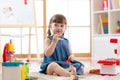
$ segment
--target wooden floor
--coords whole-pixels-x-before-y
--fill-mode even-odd
[[[92,58],[87,57],[83,58],[79,57],[81,58],[76,58],[76,59],[84,64],[86,68],[92,69],[93,68],[97,68],[98,66],[95,61],[94,63],[91,59]],[[38,72],[40,70],[40,66],[41,62],[40,60],[32,59],[30,61],[30,72]],[[2,76],[1,78],[2,74],[2,67],[0,63],[0,80],[2,80]]]

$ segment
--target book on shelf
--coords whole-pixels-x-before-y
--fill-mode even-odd
[[[119,7],[119,0],[116,0],[116,4],[115,2],[116,6],[116,9],[120,8]]]
[[[101,16],[102,21],[103,29],[104,34],[108,34],[108,16]]]
[[[100,34],[98,33],[104,34],[103,28],[102,19],[101,15],[99,15],[99,21],[97,29],[97,33]]]
[[[110,8],[113,9],[119,9],[120,7],[120,0],[110,0]]]
[[[120,9],[120,0],[118,0],[119,7]]]
[[[97,29],[97,33],[100,34],[98,33],[104,34],[108,34],[108,16],[103,16],[99,15],[99,21]]]
[[[116,8],[115,5],[115,0],[110,0],[110,5],[111,9],[115,9]]]
[[[104,10],[108,10],[108,0],[102,0],[102,9]]]
[[[101,25],[99,21],[97,28],[97,32],[96,30],[97,34],[101,33]]]

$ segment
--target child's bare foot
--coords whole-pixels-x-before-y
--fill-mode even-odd
[[[76,80],[76,69],[72,64],[71,66],[71,74],[72,80]]]
[[[54,76],[58,76],[58,74],[54,73],[53,74]]]
[[[71,67],[71,73],[72,75],[76,75],[76,69],[73,65],[69,66]]]

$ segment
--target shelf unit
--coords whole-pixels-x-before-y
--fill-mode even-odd
[[[93,29],[92,34],[93,39],[92,41],[93,45],[92,43],[92,53],[93,59],[99,59],[112,58],[116,58],[116,55],[114,53],[114,49],[117,48],[118,44],[116,43],[114,44],[110,43],[110,39],[118,39],[118,43],[119,43],[120,35],[119,28],[120,28],[119,24],[120,25],[118,22],[120,19],[120,2],[117,5],[116,2],[114,3],[111,1],[120,1],[118,0],[91,0],[92,12],[92,31]],[[103,23],[103,19],[101,21],[101,18],[104,18],[106,17],[107,21],[107,33],[104,32],[105,28],[104,30]],[[119,4],[119,7],[116,6]]]
[[[112,7],[111,2],[112,0],[108,0],[108,9],[107,10],[103,10],[102,7],[103,3],[101,2],[104,0],[92,0],[92,9],[93,13],[92,11],[93,17],[93,34],[100,34],[102,33],[97,33],[97,31],[98,25],[100,21],[100,16],[99,18],[100,14],[102,17],[107,16],[108,16],[108,35],[111,34],[120,34],[120,32],[118,33],[116,33],[117,21],[120,20],[120,14],[119,16],[120,12],[120,7],[115,9],[112,9],[111,5]],[[113,0],[113,1],[117,1],[118,0]]]

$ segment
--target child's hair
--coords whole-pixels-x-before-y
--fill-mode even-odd
[[[52,23],[63,23],[67,25],[67,21],[65,16],[61,14],[56,14],[53,16],[52,17],[50,20],[49,25]],[[50,27],[49,27],[48,31],[47,34],[48,32],[48,37],[52,36],[51,35]],[[63,33],[62,38],[64,35]]]

